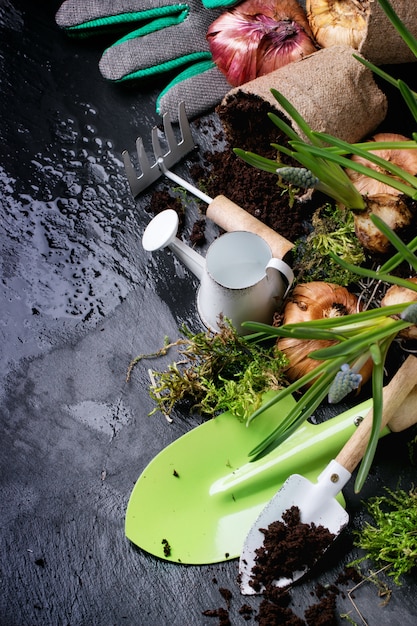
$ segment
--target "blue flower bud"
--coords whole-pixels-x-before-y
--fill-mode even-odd
[[[282,167],[277,169],[277,174],[285,180],[290,183],[304,189],[313,188],[320,182],[318,178],[309,170],[307,168],[291,167]]]
[[[336,375],[329,389],[328,396],[328,403],[336,403],[340,401],[353,390],[357,389],[362,381],[362,376],[356,372],[350,369],[349,364],[344,364]]]

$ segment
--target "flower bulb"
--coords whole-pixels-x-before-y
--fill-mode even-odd
[[[214,21],[209,28],[207,38],[214,61],[232,86],[237,86],[273,71],[293,61],[299,60],[317,50],[304,10],[295,0],[247,0],[233,9],[227,11]]]

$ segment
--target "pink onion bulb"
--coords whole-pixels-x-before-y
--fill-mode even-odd
[[[299,60],[317,50],[305,12],[296,0],[246,0],[233,9],[227,11],[214,21],[208,29],[207,38],[214,61],[232,86],[238,86],[258,77],[269,73],[293,61]]]

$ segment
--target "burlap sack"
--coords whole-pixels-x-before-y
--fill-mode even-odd
[[[404,42],[394,27],[388,19],[377,0],[371,0],[370,5],[370,13],[367,20],[367,31],[359,48],[360,55],[377,65],[388,64],[395,64],[413,62],[417,61],[415,56]],[[390,3],[395,12],[413,35],[417,37],[417,4],[416,0],[390,0]]]
[[[228,136],[233,143],[234,130],[242,131],[247,123],[248,132],[255,133],[269,121],[264,118],[256,121],[256,103],[267,103],[271,108],[284,113],[271,93],[271,87],[282,93],[305,119],[313,130],[330,133],[334,136],[353,143],[361,140],[375,130],[384,119],[387,112],[387,99],[374,80],[373,73],[353,57],[354,52],[351,48],[336,46],[322,49],[304,59],[287,65],[267,75],[258,78],[232,90],[226,95],[217,111]],[[253,103],[253,109],[249,116],[241,105],[246,99]],[[300,129],[289,121],[296,131],[300,133]]]

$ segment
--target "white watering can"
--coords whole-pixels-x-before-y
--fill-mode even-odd
[[[274,313],[280,309],[294,279],[293,271],[283,260],[273,257],[268,243],[261,237],[253,232],[241,231],[227,232],[216,239],[209,247],[205,259],[177,237],[178,225],[178,215],[173,209],[168,209],[156,215],[148,225],[143,235],[142,243],[145,250],[154,251],[168,246],[193,274],[201,281],[197,296],[197,306],[200,318],[205,326],[215,332],[219,331],[218,323],[220,314],[230,319],[239,334],[251,332],[240,326],[243,321],[254,321],[270,324],[273,320]]]

